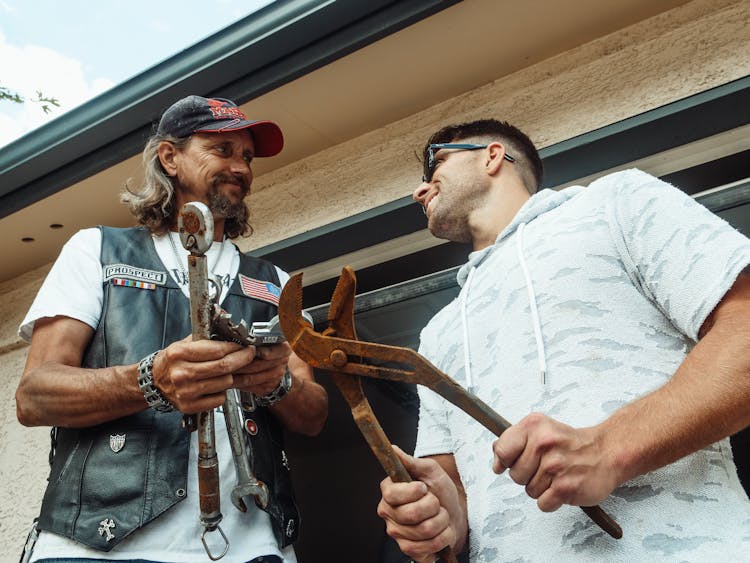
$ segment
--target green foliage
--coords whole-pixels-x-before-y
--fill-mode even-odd
[[[60,107],[59,100],[53,97],[46,96],[40,91],[36,91],[36,98],[26,98],[4,86],[0,85],[0,101],[8,101],[20,104],[27,102],[29,102],[41,104],[41,108],[44,113],[50,113],[52,110],[52,106],[56,107]]]

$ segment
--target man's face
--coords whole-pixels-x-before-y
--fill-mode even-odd
[[[489,188],[489,183],[486,174],[482,174],[481,163],[486,154],[486,150],[458,150],[446,148],[434,152],[434,171],[429,182],[422,182],[413,194],[413,199],[422,205],[428,220],[428,228],[434,236],[456,242],[471,242],[471,214],[480,207]]]
[[[178,150],[175,156],[176,173],[174,177],[177,208],[190,201],[199,201],[205,203],[217,218],[247,218],[247,208],[243,199],[248,195],[253,178],[250,165],[254,155],[254,143],[248,131],[242,130],[224,133],[199,133],[192,136],[184,148]]]

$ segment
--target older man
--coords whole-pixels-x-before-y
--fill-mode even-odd
[[[276,155],[284,146],[280,128],[270,121],[249,121],[233,101],[190,96],[167,108],[144,150],[145,182],[139,187],[128,186],[122,197],[141,226],[124,230],[104,227],[79,231],[63,248],[20,328],[20,334],[31,342],[26,367],[17,391],[18,419],[26,426],[52,426],[51,472],[38,523],[41,532],[31,560],[103,559],[190,562],[208,559],[201,541],[196,470],[197,439],[182,427],[183,416],[223,406],[226,389],[235,388],[253,394],[258,407],[246,415],[248,450],[254,451],[252,466],[269,488],[270,498],[264,512],[252,504],[244,514],[227,503],[221,528],[230,542],[226,562],[296,561],[292,545],[299,525],[282,438],[282,428],[311,435],[319,433],[327,415],[327,394],[314,380],[311,369],[292,354],[287,343],[258,348],[217,341],[192,341],[190,334],[187,257],[177,233],[177,213],[185,202],[204,202],[213,214],[216,238],[207,253],[208,273],[221,280],[219,302],[236,320],[268,321],[277,311],[279,289],[289,277],[272,264],[240,253],[230,239],[250,232],[245,199],[252,183],[252,159]],[[235,484],[232,454],[218,416],[217,441],[222,493],[228,494]]]

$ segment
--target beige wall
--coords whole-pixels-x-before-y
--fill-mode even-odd
[[[16,562],[29,527],[38,510],[48,471],[49,428],[24,428],[17,422],[14,395],[25,362],[27,347],[17,336],[17,327],[21,322],[49,268],[45,266],[0,285],[0,397],[0,547],[0,562]]]
[[[254,234],[242,247],[248,251],[411,194],[422,172],[415,155],[431,132],[449,123],[491,116],[509,121],[526,131],[540,148],[750,74],[750,3],[739,0],[697,0],[486,85],[407,118],[311,156],[259,178],[253,186],[252,203]],[[437,66],[435,81],[449,79],[450,70]]]
[[[421,171],[414,152],[432,131],[447,123],[489,116],[507,119],[528,132],[540,148],[750,74],[750,3],[743,0],[699,0],[496,81],[400,121],[256,179],[251,202],[256,235],[241,244],[247,251],[409,195]],[[25,349],[14,333],[45,273],[47,266],[0,285],[0,352],[3,369],[2,428],[0,436],[0,545],[8,546],[11,552],[0,553],[0,561],[15,561],[28,525],[38,510],[47,470],[48,429],[23,429],[15,420],[14,392],[24,361]],[[436,75],[436,80],[449,79],[450,68],[445,76]]]

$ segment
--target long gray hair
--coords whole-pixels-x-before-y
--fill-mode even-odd
[[[152,233],[163,234],[167,232],[174,222],[175,207],[174,187],[171,179],[164,170],[158,157],[158,146],[163,140],[172,143],[176,148],[181,149],[185,147],[189,141],[190,137],[178,138],[166,135],[154,135],[148,141],[142,153],[142,158],[144,170],[144,180],[142,186],[133,186],[131,179],[126,184],[120,198],[121,202],[127,205],[140,224],[148,228]]]
[[[178,150],[184,149],[192,137],[179,138],[168,135],[155,134],[148,141],[142,153],[144,172],[144,180],[142,186],[133,186],[130,180],[125,185],[120,197],[121,202],[126,204],[139,223],[155,234],[165,234],[176,223],[175,195],[174,180],[166,174],[161,164],[158,153],[159,144],[164,141],[171,143]],[[244,213],[240,212],[237,216],[227,217],[224,226],[224,234],[229,238],[252,234],[252,229],[249,224],[247,207],[243,204]]]

